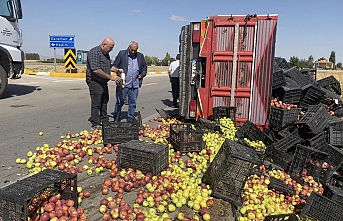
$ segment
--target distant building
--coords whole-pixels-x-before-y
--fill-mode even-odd
[[[326,60],[322,60],[314,62],[315,68],[320,69],[333,69],[333,65],[335,65],[331,62]]]

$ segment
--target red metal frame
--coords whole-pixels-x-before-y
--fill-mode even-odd
[[[239,24],[239,42],[237,54],[237,76],[234,96],[235,100],[235,104],[242,115],[237,114],[236,118],[238,125],[242,124],[248,119],[258,125],[269,126],[268,117],[270,105],[271,91],[271,84],[275,44],[276,28],[278,15],[266,16],[251,18],[247,23],[245,20],[246,16],[232,16],[215,16],[209,17],[206,36],[200,55],[206,58],[206,73],[205,88],[199,88],[199,96],[201,100],[203,117],[207,118],[212,115],[212,107],[221,105],[229,107],[231,93],[232,65],[234,58],[233,43],[234,45],[234,28],[237,23]],[[247,32],[244,49],[242,41],[243,29]]]

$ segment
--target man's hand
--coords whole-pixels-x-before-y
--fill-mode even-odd
[[[110,80],[112,81],[119,82],[121,81],[121,78],[118,76],[111,76]]]
[[[117,69],[117,72],[122,73],[125,71],[122,69]]]
[[[138,75],[138,79],[142,79],[142,76]]]

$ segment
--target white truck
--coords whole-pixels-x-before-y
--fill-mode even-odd
[[[19,28],[19,19],[22,19],[22,11],[21,4],[20,0],[0,0],[0,97],[4,94],[8,84],[8,78],[17,79],[21,77],[21,75],[24,71],[24,54],[21,49],[22,43],[22,34]]]

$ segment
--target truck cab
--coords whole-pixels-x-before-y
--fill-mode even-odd
[[[192,22],[188,25],[182,27],[179,39],[180,67],[180,83],[179,116],[187,120],[195,120],[199,117],[209,119],[213,116],[213,107],[236,107],[236,114],[237,126],[242,125],[245,121],[249,120],[255,124],[262,126],[268,126],[268,119],[272,87],[273,60],[275,51],[276,31],[278,15],[252,15],[224,15],[210,16],[205,20],[197,22]]]
[[[20,0],[0,0],[0,97],[4,94],[8,84],[8,78],[12,78],[16,79],[20,77],[24,70],[24,53],[21,49],[22,43],[22,34],[19,28],[19,19],[22,19],[22,11],[21,4]]]

